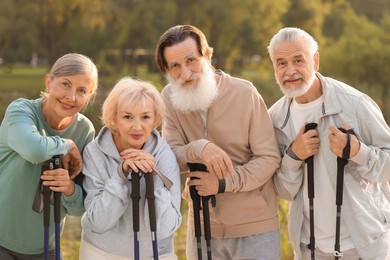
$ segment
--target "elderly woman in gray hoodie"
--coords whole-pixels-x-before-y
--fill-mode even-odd
[[[159,93],[154,86],[149,83],[123,77],[114,87],[105,100],[102,110],[102,120],[104,125],[96,139],[87,146],[84,152],[84,158],[83,173],[85,174],[84,187],[87,194],[85,201],[86,212],[82,219],[82,239],[80,247],[80,259],[130,259],[134,258],[133,223],[133,212],[132,201],[130,197],[132,190],[131,179],[134,172],[144,173],[153,172],[158,246],[158,252],[160,259],[177,259],[173,245],[174,232],[179,228],[182,218],[180,212],[180,178],[178,165],[174,154],[155,128],[161,124],[164,114],[164,105]],[[142,259],[153,259],[152,241],[149,220],[147,201],[145,197],[145,182],[141,175],[140,185],[141,195],[139,210],[140,230],[138,235],[139,241],[139,252]],[[173,185],[169,189],[165,186],[167,178]]]

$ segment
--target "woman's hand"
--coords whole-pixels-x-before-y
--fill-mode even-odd
[[[71,149],[69,153],[62,157],[62,162],[63,168],[69,171],[70,177],[72,179],[73,179],[80,173],[82,169],[82,165],[83,161],[82,162],[82,157],[76,145],[71,139],[67,139],[71,146]]]
[[[68,170],[62,169],[55,169],[53,170],[48,170],[44,171],[41,177],[44,186],[48,186],[52,191],[59,192],[63,192],[66,196],[70,196],[74,193],[75,187],[75,185],[71,179]]]
[[[125,150],[120,153],[121,157],[120,158],[125,161],[124,162],[122,168],[123,166],[123,172],[128,172],[131,168],[133,171],[138,173],[140,169],[143,173],[149,172],[153,172],[155,167],[155,158],[149,153],[143,150],[139,150],[130,148]]]

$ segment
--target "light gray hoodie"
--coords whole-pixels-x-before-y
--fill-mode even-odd
[[[84,183],[84,188],[87,193],[85,201],[86,212],[82,218],[83,239],[98,248],[111,254],[127,257],[134,257],[132,202],[130,197],[131,191],[131,182],[123,180],[119,175],[117,170],[122,161],[113,140],[112,135],[108,128],[103,127],[96,139],[86,147],[83,156],[84,160],[83,171],[85,176]],[[161,137],[157,130],[154,130],[142,149],[154,156],[156,165],[160,172],[170,179],[174,184],[169,191],[158,176],[154,174],[154,179],[157,231],[159,255],[173,253],[173,239],[174,233],[179,227],[181,223],[180,202],[181,201],[179,168],[174,154],[169,146]],[[140,230],[139,234],[140,246],[140,254],[142,258],[153,257],[152,245],[147,202],[145,198],[145,179],[140,178]]]

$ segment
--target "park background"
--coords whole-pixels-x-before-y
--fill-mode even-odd
[[[124,76],[134,77],[152,82],[160,91],[166,83],[164,76],[159,73],[154,58],[154,49],[161,34],[170,27],[177,24],[193,24],[204,32],[210,45],[214,48],[213,65],[234,76],[241,77],[253,82],[269,107],[282,95],[275,81],[271,63],[268,57],[266,46],[273,35],[284,26],[300,27],[313,35],[319,44],[321,73],[343,81],[368,94],[377,102],[388,123],[390,119],[389,87],[390,83],[390,1],[384,0],[188,0],[0,0],[0,122],[9,103],[19,97],[36,98],[44,87],[43,77],[55,60],[67,52],[77,52],[86,54],[96,62],[99,70],[99,88],[94,102],[84,112],[93,122],[97,132],[102,128],[99,118],[101,105],[105,97],[117,80]],[[79,218],[68,219],[61,244],[66,260],[78,259],[80,232]],[[287,201],[279,201],[282,238],[282,260],[293,259],[286,229]],[[183,222],[175,237],[175,246],[179,259],[185,259],[186,209],[187,204],[182,203]]]

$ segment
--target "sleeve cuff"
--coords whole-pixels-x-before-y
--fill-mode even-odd
[[[117,170],[118,174],[124,182],[127,182],[128,180],[128,176],[131,175],[131,171],[132,173],[131,169],[128,173],[124,173],[123,170],[123,161],[120,165],[119,163]]]
[[[305,162],[299,160],[295,160],[289,156],[284,156],[282,159],[280,171],[279,172],[284,176],[288,176],[288,179],[291,180],[291,181],[296,179],[299,178],[299,177],[301,173],[300,168],[303,166],[301,165]]]
[[[64,194],[63,193],[63,197],[64,201],[69,202],[67,203],[75,201],[82,195],[82,188],[80,186],[73,182],[74,186],[74,191],[72,195],[68,196]]]
[[[198,160],[201,160],[201,154],[203,151],[205,147],[208,143],[212,143],[208,140],[204,139],[201,139],[196,141],[197,143],[197,152],[195,153],[198,158]]]
[[[367,164],[370,159],[370,148],[366,145],[364,143],[360,142],[360,148],[358,152],[354,157],[350,158],[350,160],[359,165],[363,165]]]
[[[293,152],[291,147],[293,143],[291,143],[289,147],[288,147],[286,151],[286,155],[290,156],[291,158],[298,161],[303,161]]]

